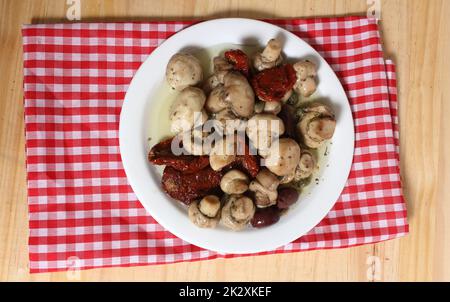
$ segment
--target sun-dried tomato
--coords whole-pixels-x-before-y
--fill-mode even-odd
[[[255,178],[258,173],[260,168],[259,166],[258,159],[256,156],[252,155],[244,155],[246,156],[241,156],[240,164],[245,171],[252,177]]]
[[[224,56],[227,61],[233,65],[233,69],[240,72],[245,76],[248,77],[249,73],[249,61],[248,57],[242,50],[238,49],[232,49],[234,50],[229,50],[224,53]]]
[[[184,173],[194,173],[208,166],[209,164],[209,156],[178,155],[174,155],[171,149],[171,145],[173,138],[171,138],[162,141],[154,146],[153,146],[148,155],[148,160],[152,163],[156,165],[164,165],[172,167],[175,169]]]
[[[257,74],[252,78],[251,83],[256,94],[260,100],[269,102],[274,101],[281,101],[288,91],[292,89],[295,84],[297,80],[295,71],[291,64],[286,64],[284,65],[268,69],[262,71]]]
[[[259,158],[255,155],[251,155],[247,144],[245,144],[245,150],[244,155],[238,155],[237,157],[239,165],[252,177],[255,178],[258,173],[260,168],[259,163]]]
[[[260,168],[259,161],[259,157],[255,155],[250,154],[250,150],[248,144],[244,141],[243,146],[244,150],[243,151],[244,154],[236,155],[236,160],[223,169],[224,173],[232,169],[237,169],[247,174],[252,178],[256,177],[258,173]],[[236,138],[239,139],[239,137]]]
[[[216,193],[220,185],[220,181],[222,177],[222,173],[213,170],[209,167],[207,167],[194,173],[186,174],[167,165],[163,172],[162,181],[162,186],[164,190],[169,196],[186,204],[190,204],[193,200],[199,199],[207,195]]]

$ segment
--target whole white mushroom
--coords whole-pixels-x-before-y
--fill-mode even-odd
[[[281,184],[289,183],[293,181],[299,181],[307,178],[311,176],[316,168],[317,168],[316,161],[313,155],[310,151],[306,150],[302,150],[299,162],[295,170],[291,173],[282,177],[280,180]]]
[[[273,143],[268,152],[268,154],[265,160],[266,167],[273,173],[279,176],[289,175],[294,172],[298,164],[299,164],[301,151],[300,147],[296,141],[292,139],[288,138],[281,138]]]
[[[176,90],[180,91],[189,86],[194,86],[200,83],[203,79],[203,71],[201,67],[200,61],[194,56],[190,54],[182,53],[178,53],[173,55],[169,61],[166,68],[166,78],[169,85]]]
[[[247,191],[248,189],[249,183],[249,179],[247,175],[239,170],[234,169],[229,171],[222,177],[220,185],[221,189],[224,193],[231,194],[241,194]]]
[[[220,200],[217,196],[213,195],[207,195],[202,200],[193,202],[189,205],[188,212],[189,219],[197,226],[203,228],[212,228],[216,227],[220,219],[220,210],[221,204]]]
[[[263,208],[271,206],[276,204],[278,194],[277,189],[280,182],[277,176],[271,172],[266,168],[262,168],[259,172],[254,180],[250,183],[249,190],[254,192],[255,205],[259,208]]]
[[[233,66],[224,58],[220,56],[218,56],[213,59],[214,73],[204,82],[206,82],[203,87],[204,91],[209,94],[213,89],[220,85],[223,85],[224,81],[224,77],[228,72],[232,70]]]
[[[334,113],[328,106],[316,102],[303,109],[303,112],[297,125],[297,131],[304,144],[310,148],[318,148],[323,145],[325,141],[331,139],[334,133],[336,125],[336,121]]]
[[[249,139],[252,144],[258,151],[261,156],[265,156],[272,143],[272,141],[276,139],[284,133],[285,129],[284,123],[280,118],[273,114],[263,113],[259,113],[261,114],[256,114],[248,121],[246,129],[246,133]]]
[[[205,108],[212,113],[216,113],[227,108],[231,110],[236,116],[246,118],[250,117],[253,113],[254,110],[255,96],[252,88],[245,77],[241,74],[236,72],[227,72],[223,79],[223,84],[220,84],[212,90],[206,102]]]
[[[296,71],[297,81],[294,87],[294,90],[301,95],[305,97],[311,96],[316,90],[317,86],[315,78],[317,74],[316,70],[316,66],[313,62],[306,60],[297,62],[293,66],[294,70]]]
[[[223,225],[232,230],[237,231],[244,229],[253,217],[255,213],[256,208],[253,202],[249,197],[240,195],[226,195],[225,198],[225,203],[222,209],[221,214],[221,221]]]
[[[268,113],[275,115],[279,114],[281,112],[282,104],[281,102],[264,102],[264,107],[263,112]]]
[[[282,49],[280,41],[275,39],[270,39],[267,44],[263,51],[256,54],[253,59],[253,65],[256,70],[260,71],[274,67],[282,63],[281,49]]]
[[[202,125],[207,119],[207,115],[203,108],[206,98],[204,93],[201,89],[194,87],[188,87],[183,89],[174,102],[170,108],[169,117],[171,124],[171,130],[173,133],[177,133],[190,130],[194,125]]]
[[[215,171],[220,171],[221,169],[235,161],[236,157],[236,144],[234,140],[225,138],[216,142],[212,148],[210,152],[209,160],[211,168]]]

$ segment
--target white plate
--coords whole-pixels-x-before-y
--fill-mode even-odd
[[[166,229],[180,238],[197,246],[222,253],[253,253],[275,249],[300,237],[309,231],[324,218],[335,203],[345,185],[352,163],[354,144],[354,131],[352,115],[346,95],[336,75],[324,59],[308,44],[293,34],[279,27],[264,22],[248,19],[226,18],[203,22],[189,27],[172,36],[153,51],[136,73],[126,94],[120,117],[120,150],[124,167],[130,184],[138,198],[149,213]],[[211,229],[200,229],[189,221],[186,210],[165,195],[161,188],[160,177],[153,166],[147,162],[147,154],[148,120],[154,96],[164,78],[166,65],[171,56],[184,48],[191,47],[207,48],[219,44],[227,43],[238,44],[258,44],[262,46],[274,36],[283,41],[283,52],[290,59],[310,58],[318,64],[318,95],[328,100],[337,115],[337,125],[332,141],[332,147],[328,157],[328,166],[323,168],[321,180],[306,196],[301,195],[300,202],[285,215],[274,225],[260,229],[249,228],[240,232],[234,232],[223,228]]]

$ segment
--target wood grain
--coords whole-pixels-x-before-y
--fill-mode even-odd
[[[274,280],[409,281],[450,280],[450,152],[450,20],[450,0],[390,0],[381,2],[381,24],[386,56],[394,59],[397,65],[399,85],[401,152],[401,168],[408,208],[411,233],[406,237],[392,241],[346,249],[230,259],[224,259],[168,265],[102,269],[82,271],[79,280],[152,280],[207,281],[230,280],[267,281]],[[0,280],[39,280],[64,281],[70,279],[70,275],[64,273],[28,274],[27,241],[28,233],[23,115],[21,24],[28,23],[66,21],[66,0],[0,0],[0,71],[3,76],[0,87]],[[355,14],[365,14],[367,5],[365,0],[251,1],[203,1],[81,0],[81,21],[100,21],[211,18],[230,16],[258,18],[321,16]]]

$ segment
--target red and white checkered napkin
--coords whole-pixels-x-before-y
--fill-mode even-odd
[[[169,36],[193,22],[150,22],[146,23],[110,23],[30,25],[23,26],[26,144],[30,238],[29,236],[30,272],[58,271],[76,267],[85,268],[158,264],[224,257],[234,257],[240,255],[222,255],[190,245],[162,228],[142,207],[127,182],[119,152],[118,134],[120,109],[128,86],[135,72],[150,53]],[[260,254],[292,252],[323,248],[338,248],[380,241],[402,236],[408,232],[406,209],[402,193],[399,173],[396,88],[394,64],[384,61],[378,26],[375,20],[357,17],[280,20],[266,20],[289,30],[309,43],[328,61],[339,77],[348,95],[353,113],[356,133],[356,145],[352,169],[345,188],[335,206],[321,222],[306,235],[279,249]]]

